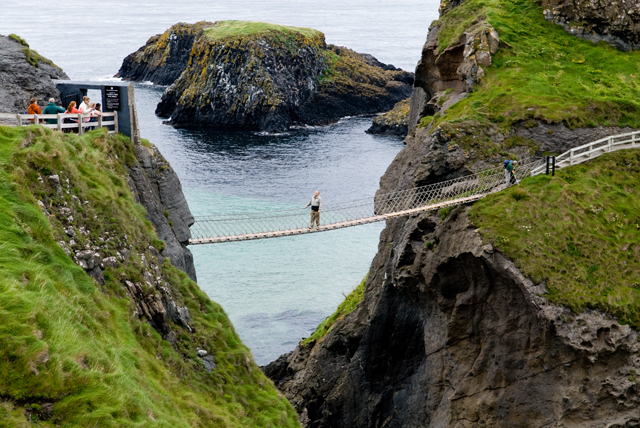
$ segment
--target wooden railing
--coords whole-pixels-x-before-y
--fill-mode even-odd
[[[96,121],[84,121],[92,116],[89,114],[68,114],[64,113],[56,114],[16,114],[0,113],[0,124],[10,126],[23,126],[27,125],[38,124],[48,128],[57,130],[61,132],[65,130],[76,130],[80,134],[84,133],[87,128],[105,127],[109,129],[110,134],[118,133],[118,116],[117,112],[106,112],[99,116],[94,116]],[[49,120],[56,120],[56,123],[48,123]]]
[[[555,158],[555,167],[556,169],[579,164],[599,156],[603,154],[623,149],[640,148],[640,130],[634,132],[610,136],[578,147],[573,148],[563,153]],[[536,175],[544,173],[547,166],[543,165],[531,171],[531,175]]]

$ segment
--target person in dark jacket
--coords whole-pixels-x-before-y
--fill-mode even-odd
[[[511,185],[515,184],[519,184],[519,183],[515,175],[514,169],[517,165],[517,161],[513,160],[514,161],[508,160],[505,163],[504,167],[505,171],[506,185],[508,187]]]
[[[48,105],[44,108],[42,115],[43,114],[53,114],[64,113],[65,109],[56,105],[55,103],[55,99],[50,97]],[[46,119],[46,123],[51,124],[57,124],[57,119]]]

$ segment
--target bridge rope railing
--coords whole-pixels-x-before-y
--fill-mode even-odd
[[[381,221],[396,213],[416,212],[458,203],[480,198],[486,194],[506,186],[504,168],[498,167],[454,179],[405,190],[387,193],[379,193],[372,197],[323,205],[320,216],[322,225],[320,229],[325,230],[351,226],[376,221]],[[254,239],[291,234],[308,233],[310,224],[309,211],[300,208],[275,211],[264,211],[201,216],[195,218],[195,223],[191,227],[192,238],[190,244],[222,242],[238,240]],[[531,175],[532,171],[544,162],[539,159],[530,159],[519,164],[514,172],[521,178]]]

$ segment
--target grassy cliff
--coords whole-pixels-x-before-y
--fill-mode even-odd
[[[161,246],[142,206],[136,204],[127,184],[127,166],[135,162],[132,144],[125,136],[109,136],[100,129],[81,136],[57,133],[33,125],[26,128],[0,128],[0,426],[11,426],[157,427],[275,427],[298,426],[296,413],[254,363],[249,350],[243,346],[223,310],[211,300],[184,274],[164,259],[156,271],[181,305],[189,308],[191,332],[174,324],[177,339],[174,347],[164,339],[143,318],[136,316],[134,304],[124,284],[126,280],[137,281],[156,257],[147,249]],[[102,242],[105,255],[125,246],[132,256],[117,266],[104,268],[105,285],[101,287],[62,249],[71,245],[59,215],[46,217],[43,211],[54,213],[61,207],[71,209],[76,221],[85,225],[86,233],[75,236],[75,241]],[[198,348],[207,349],[218,367],[208,373],[197,353]],[[57,174],[60,186],[51,185],[53,176]],[[48,201],[40,207],[38,201]]]
[[[544,282],[549,293],[545,296],[551,301],[570,308],[576,312],[589,308],[604,310],[618,317],[622,321],[640,329],[640,185],[640,150],[624,150],[605,155],[587,163],[562,169],[554,177],[543,175],[525,179],[520,185],[490,196],[474,204],[470,212],[470,217],[485,239],[496,248],[512,259],[523,273],[537,284]]]
[[[562,27],[545,21],[540,3],[530,0],[466,0],[451,10],[446,0],[442,6],[444,15],[431,26],[438,26],[438,48],[440,52],[455,44],[464,31],[483,27],[494,28],[500,36],[500,47],[481,82],[475,85],[471,94],[441,115],[430,116],[423,118],[422,125],[474,121],[478,123],[493,123],[505,130],[516,122],[536,119],[549,123],[563,123],[571,128],[598,126],[640,127],[640,88],[637,77],[640,73],[640,52],[620,52],[603,42],[597,44],[571,36]]]

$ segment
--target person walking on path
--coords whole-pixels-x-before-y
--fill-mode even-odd
[[[321,197],[319,196],[320,192],[316,191],[314,195],[310,200],[308,204],[304,208],[311,206],[311,215],[310,228],[314,228],[314,222],[316,223],[316,227],[320,227],[320,215],[322,203]]]
[[[513,184],[519,184],[514,172],[514,169],[517,165],[517,161],[505,160],[504,165],[505,172],[506,186],[509,187]]]
[[[37,98],[33,97],[32,99],[31,97],[29,108],[28,106],[27,114],[32,115],[32,114],[36,114],[40,115],[43,113],[37,103]],[[35,119],[30,119],[31,123],[35,123]]]
[[[50,98],[48,104],[43,111],[43,114],[52,114],[65,113],[65,109],[55,104],[55,100],[54,98]],[[46,119],[47,124],[57,124],[57,119]]]

